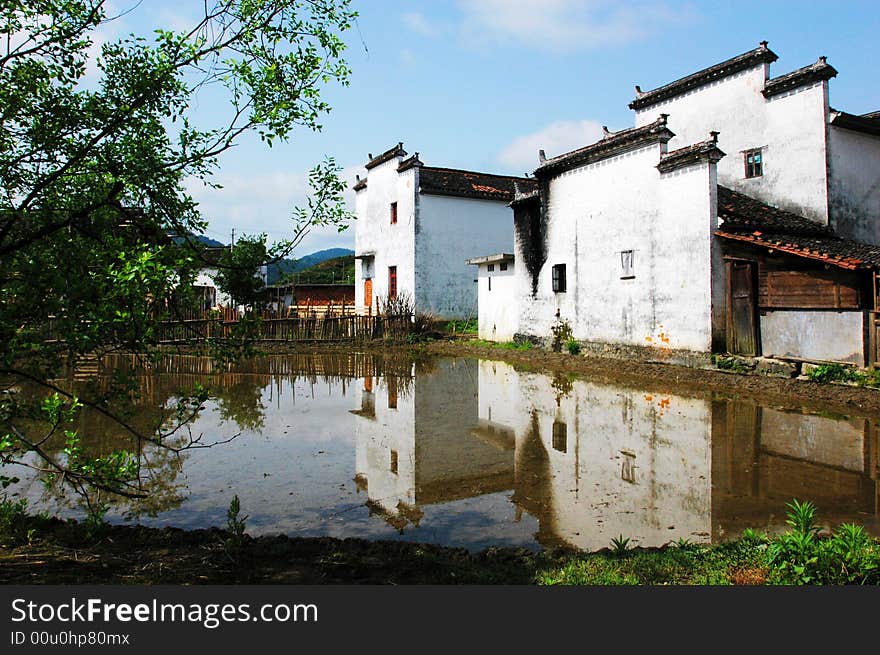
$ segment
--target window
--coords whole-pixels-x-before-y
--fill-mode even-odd
[[[744,152],[745,164],[745,177],[748,178],[758,177],[763,175],[763,166],[762,151],[759,149],[755,150]]]
[[[395,202],[390,205],[390,224],[396,224],[398,216],[397,215],[397,202]]]
[[[487,271],[490,272],[494,272],[494,264],[488,264],[487,267]]]
[[[508,266],[507,262],[503,262],[499,264],[500,271],[506,271],[508,270]]]
[[[554,292],[560,293],[566,291],[566,264],[557,264],[552,267],[552,288]]]
[[[488,282],[488,291],[490,291],[492,290],[491,277],[489,277],[487,278]]]
[[[635,462],[636,458],[636,454],[629,451],[621,451],[621,479],[627,482],[634,484],[636,483],[636,466]]]
[[[621,272],[620,279],[632,279],[635,277],[634,270],[634,250],[628,250],[624,251],[621,251],[620,255],[621,259]]]
[[[390,466],[390,472],[394,474],[398,474],[398,451],[391,449]]]
[[[556,450],[563,453],[567,452],[567,426],[565,423],[558,421],[554,421],[552,429],[552,447]]]
[[[389,278],[388,289],[388,296],[389,300],[395,299],[397,295],[397,273],[396,266],[390,266],[388,269]]]

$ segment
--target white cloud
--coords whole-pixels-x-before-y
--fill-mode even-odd
[[[294,206],[304,206],[309,192],[307,171],[279,171],[261,174],[225,173],[221,171],[213,177],[213,181],[222,185],[221,189],[206,187],[197,179],[187,180],[186,189],[199,204],[200,212],[209,222],[208,236],[226,243],[230,242],[231,232],[234,227],[236,235],[268,233],[270,242],[293,237],[294,224],[290,216]],[[340,234],[336,227],[316,227],[311,229],[293,256],[299,256],[330,247],[354,247],[354,224]],[[366,174],[363,166],[348,166],[339,174],[349,189],[355,182],[355,174]],[[347,192],[345,196],[349,209],[353,209],[353,194]]]
[[[437,26],[427,19],[423,14],[416,12],[410,12],[402,15],[401,19],[406,26],[415,33],[428,38],[434,38],[438,36],[438,30]]]
[[[652,30],[662,29],[666,25],[694,21],[696,11],[690,7],[674,9],[661,0],[646,0],[639,5],[625,6],[606,0],[470,0],[458,0],[462,14],[461,35],[465,42],[473,46],[484,47],[491,45],[515,45],[556,52],[568,52],[622,44],[645,37]]]
[[[497,159],[501,164],[529,172],[539,165],[538,151],[543,149],[548,158],[591,144],[602,138],[603,134],[602,126],[595,121],[589,120],[579,121],[557,121],[535,132],[516,138],[498,154]]]

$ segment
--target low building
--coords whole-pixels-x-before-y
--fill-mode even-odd
[[[518,329],[518,315],[516,306],[515,263],[514,255],[510,253],[499,253],[494,255],[473,258],[466,260],[467,265],[477,265],[478,313],[479,338],[492,341],[512,341]]]

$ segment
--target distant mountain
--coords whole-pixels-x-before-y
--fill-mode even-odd
[[[286,274],[299,272],[331,259],[354,256],[354,250],[343,248],[331,248],[312,253],[296,259],[285,259],[269,266],[268,270],[267,283],[271,285],[276,283]]]
[[[204,245],[210,247],[224,247],[227,245],[204,235],[198,235],[190,234],[190,240]],[[184,243],[184,237],[171,235],[171,239],[177,244]]]
[[[345,256],[328,259],[306,269],[286,274],[294,282],[298,284],[313,284],[354,283],[355,260],[353,253]]]

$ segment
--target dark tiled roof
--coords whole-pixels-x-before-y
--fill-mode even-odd
[[[765,97],[770,97],[814,82],[827,80],[837,75],[837,70],[826,62],[825,56],[819,58],[817,62],[784,75],[767,80],[762,92]]]
[[[715,65],[692,74],[650,91],[642,92],[640,88],[636,87],[637,97],[628,106],[632,109],[639,109],[647,107],[672,97],[680,95],[690,90],[755,66],[761,63],[772,63],[778,59],[777,55],[767,48],[767,42],[762,42],[759,47]]]
[[[657,167],[661,173],[667,173],[700,161],[708,161],[717,162],[726,154],[717,147],[717,132],[712,132],[708,140],[668,152],[662,155]]]
[[[419,172],[420,193],[504,201],[509,203],[514,197],[514,182],[519,183],[521,188],[536,188],[537,182],[533,179],[499,175],[454,169],[430,167],[422,166]]]
[[[718,237],[748,243],[801,257],[820,261],[846,269],[871,268],[880,268],[880,246],[839,238],[826,226],[789,212],[772,207],[750,197],[718,185],[718,216],[723,222],[715,233]]]
[[[880,112],[875,112],[860,116],[832,110],[832,114],[831,124],[836,127],[857,131],[877,136],[880,136]]]
[[[365,189],[367,186],[367,178],[365,177],[358,180],[351,188],[355,191],[359,191]]]
[[[370,161],[365,164],[365,168],[369,170],[370,169],[388,161],[398,156],[406,156],[406,152],[403,148],[402,142],[400,142],[383,153],[370,159]]]
[[[724,221],[722,227],[727,231],[760,231],[764,233],[776,233],[794,235],[825,236],[833,234],[828,226],[790,212],[773,207],[751,197],[718,184],[718,218]]]
[[[655,122],[644,126],[626,129],[612,134],[593,144],[587,146],[544,161],[535,171],[535,176],[549,175],[567,170],[613,156],[652,142],[667,142],[675,135],[666,126],[667,114],[662,114]]]
[[[423,166],[423,161],[422,163],[418,156],[420,154],[417,152],[410,157],[404,160],[399,164],[398,168],[398,172],[403,172],[411,168],[419,166]]]
[[[869,112],[861,115],[862,118],[880,119],[880,110],[872,112]]]

